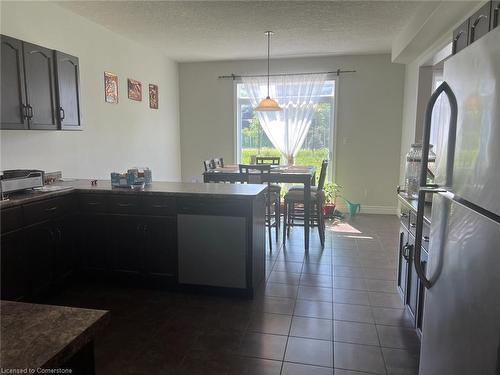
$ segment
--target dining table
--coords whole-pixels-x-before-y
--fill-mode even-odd
[[[305,251],[309,250],[310,225],[311,187],[315,185],[316,168],[313,166],[300,166],[278,165],[272,165],[270,173],[261,175],[262,183],[280,183],[303,184],[304,188],[304,243]],[[239,165],[235,164],[233,165],[226,165],[207,170],[203,174],[203,179],[205,183],[247,183],[247,175],[240,172]]]

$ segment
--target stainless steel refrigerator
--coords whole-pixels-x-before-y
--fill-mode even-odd
[[[428,262],[425,270],[420,262],[415,262],[417,272],[422,283],[426,287],[419,375],[500,375],[500,28],[496,28],[474,43],[447,60],[444,67],[444,81],[432,96],[427,108],[424,130],[423,165],[420,178],[419,208],[417,221],[416,252],[420,249],[422,233],[424,194],[433,194],[431,238]],[[447,136],[442,145],[434,185],[427,182],[426,154],[429,148],[429,134],[431,126],[445,126]],[[449,121],[444,124],[434,123],[432,114],[434,105],[440,96],[449,98]]]

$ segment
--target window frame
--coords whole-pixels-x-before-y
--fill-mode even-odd
[[[337,142],[337,130],[338,108],[338,95],[339,77],[335,75],[329,75],[325,80],[334,82],[334,95],[322,98],[321,102],[327,103],[331,103],[333,110],[331,113],[330,123],[331,123],[330,129],[329,154],[328,181],[331,182],[336,180]],[[237,164],[241,163],[241,111],[240,100],[238,97],[238,85],[243,84],[242,79],[233,79],[233,95],[234,121],[236,128],[234,134],[235,135],[234,150],[235,159]],[[240,99],[249,103],[250,103],[250,99]]]

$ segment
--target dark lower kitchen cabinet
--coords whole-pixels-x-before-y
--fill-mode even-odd
[[[416,213],[405,206],[401,208],[401,221],[399,238],[398,276],[397,274],[398,289],[402,299],[418,333],[421,333],[423,312],[425,299],[425,288],[418,277],[415,267],[415,262],[420,261],[425,271],[427,265],[428,255],[427,248],[429,244],[429,224],[424,221],[423,233],[423,237],[420,260],[417,260],[415,254],[415,227]]]
[[[25,81],[23,58],[23,42],[19,40],[2,35],[0,36],[1,50],[1,116],[0,125],[1,129],[28,129],[28,122],[26,102]]]
[[[400,231],[398,259],[398,288],[403,299],[406,303],[407,290],[407,286],[409,270],[409,254],[412,250],[408,242],[408,229],[401,224]]]
[[[177,222],[176,217],[149,217],[144,219],[145,247],[145,270],[148,277],[153,284],[171,284],[176,282],[177,278]]]
[[[25,245],[25,234],[23,230],[18,231],[2,234],[0,247],[1,251],[1,257],[0,261],[1,269],[1,299],[6,300],[19,300],[29,297],[28,263],[27,247]]]
[[[54,282],[59,285],[63,285],[66,280],[70,277],[77,267],[77,253],[78,223],[76,214],[60,219],[56,220],[53,225],[54,235],[55,239],[54,258],[53,267],[54,265]]]
[[[27,107],[27,112],[30,129],[35,129],[54,130],[58,128],[58,123],[56,113],[56,99],[55,88],[54,65],[54,51],[40,46],[24,42],[23,47],[26,85]]]
[[[407,301],[407,305],[413,318],[415,319],[417,312],[419,285],[420,284],[418,276],[416,272],[415,265],[416,260],[415,255],[414,239],[413,236],[410,236],[409,245],[410,249],[408,255],[408,270],[409,268],[408,276]]]
[[[111,240],[109,248],[109,261],[110,269],[115,273],[135,274],[136,275],[142,273],[144,266],[144,253],[143,249],[145,236],[143,230],[143,225],[140,217],[136,216],[120,215],[109,215],[110,225]]]
[[[108,256],[110,251],[110,234],[109,217],[105,215],[82,214],[79,220],[80,235],[79,246],[79,256],[80,266],[83,271],[95,273],[105,273],[109,268]]]
[[[425,303],[425,288],[422,283],[419,282],[417,308],[417,313],[416,322],[417,330],[421,333],[422,329],[424,309]],[[424,248],[422,254],[421,261],[425,273],[427,271],[428,253]]]
[[[37,300],[49,293],[53,279],[53,264],[55,247],[56,235],[51,222],[46,222],[34,225],[25,229],[28,263],[28,271],[30,294],[30,300]]]
[[[81,130],[80,90],[79,75],[79,61],[77,57],[57,51],[55,52],[56,66],[56,84],[58,103],[57,112],[61,129],[66,130]]]

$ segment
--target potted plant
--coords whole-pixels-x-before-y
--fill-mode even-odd
[[[339,185],[334,183],[326,183],[324,186],[325,200],[325,204],[323,209],[325,217],[332,218],[334,215],[336,207],[336,199],[339,195],[339,193],[342,188],[343,187]]]

